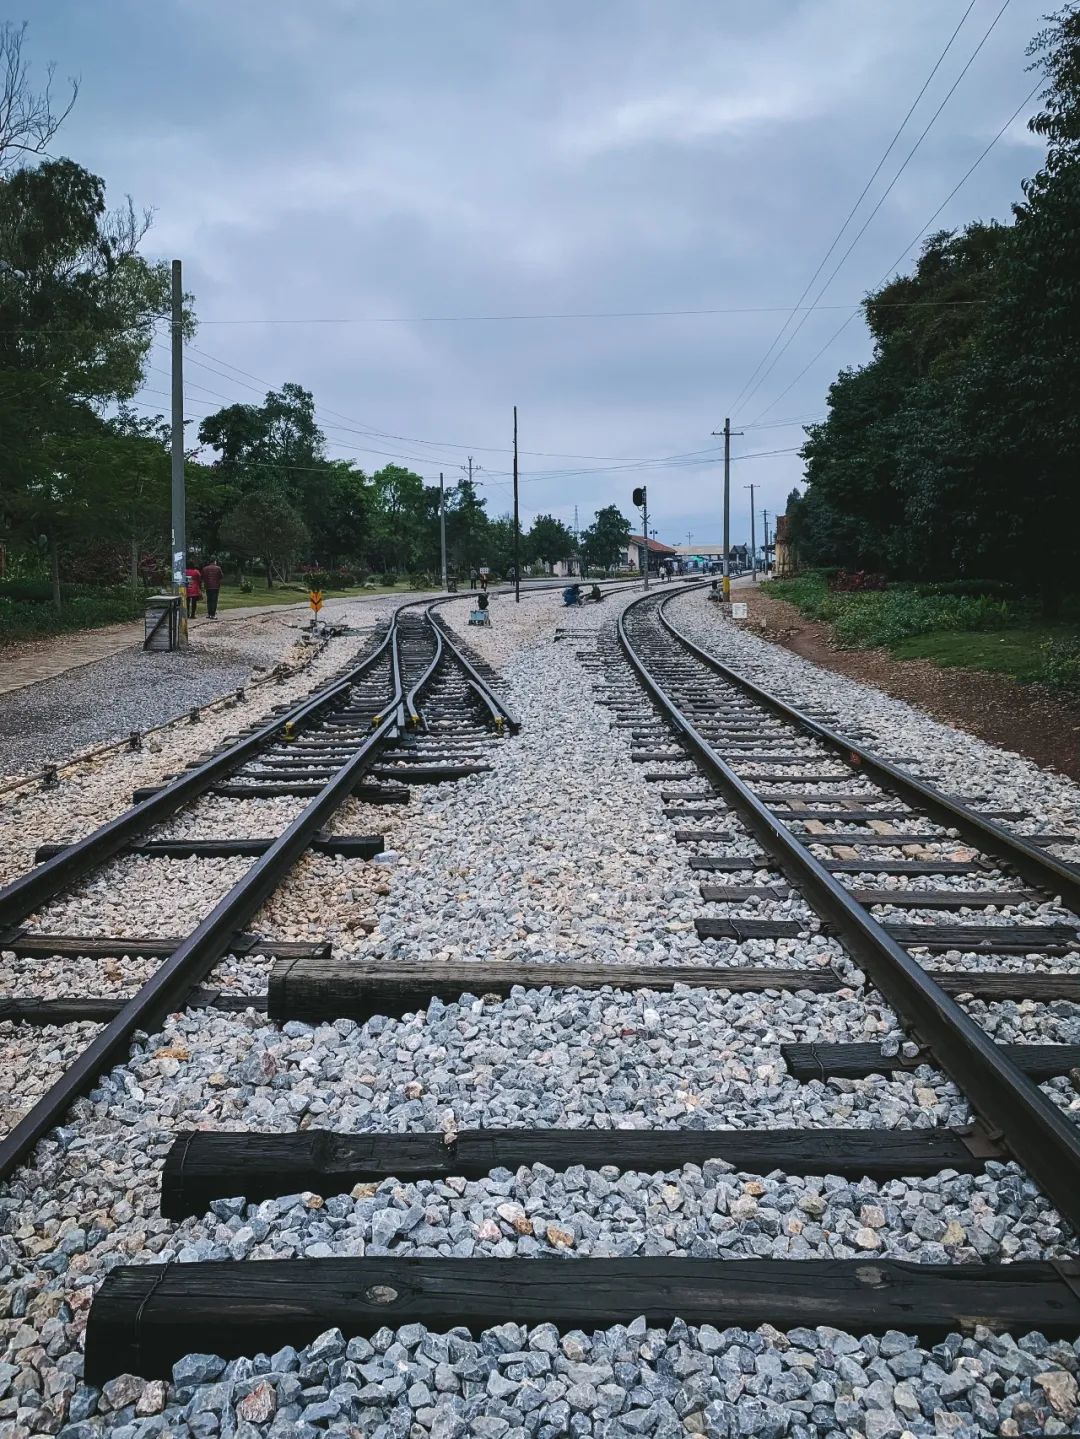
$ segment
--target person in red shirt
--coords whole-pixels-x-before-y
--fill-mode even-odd
[[[223,571],[214,559],[202,566],[201,577],[202,585],[206,595],[208,617],[212,619],[216,617],[219,593],[223,580]]]
[[[198,568],[188,567],[186,571],[187,608],[188,619],[196,618],[199,599],[201,595],[201,574]]]

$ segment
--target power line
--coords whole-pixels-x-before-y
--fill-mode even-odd
[[[198,319],[198,325],[311,325],[394,324],[521,321],[528,320],[554,320],[719,316],[750,314],[791,313],[792,307],[788,304],[671,310],[594,312],[518,315],[355,317],[333,318],[307,317],[289,317],[253,319]],[[0,334],[42,335],[47,336],[125,334],[138,329],[142,321],[123,326],[82,326],[78,327],[16,326],[0,327]],[[898,307],[913,305],[949,306],[982,303],[978,301],[919,300],[896,302]],[[800,307],[795,309],[834,311],[846,310],[859,311],[862,301]],[[214,356],[221,365],[230,363]],[[197,348],[188,342],[185,350]]]
[[[988,143],[984,149],[918,232],[887,269],[874,288],[879,288],[889,280],[896,268],[946,207],[1045,83],[1041,78]],[[786,396],[817,362],[839,337],[855,317],[849,316],[780,394],[759,415],[764,414]]]
[[[816,304],[828,288],[877,214],[971,66],[997,25],[1011,0],[1004,1],[972,53],[935,110],[906,157],[881,195],[837,264],[818,292],[815,302],[803,315],[769,366],[745,398],[746,402],[756,393],[802,328]],[[771,404],[755,418],[758,419],[771,408]]]
[[[336,416],[358,426],[357,430],[345,432],[397,440],[401,442],[501,454],[512,454],[511,450],[504,447],[485,446],[472,443],[429,440],[387,432],[323,406],[315,406],[316,414]],[[567,452],[537,452],[521,450],[521,454],[532,457],[580,459],[602,461],[629,461],[647,463],[656,462],[650,457],[607,456]],[[187,348],[258,383],[243,386],[261,393],[274,388],[273,382],[262,379],[239,367],[190,343]],[[233,378],[196,359],[192,363],[228,379]],[[327,426],[332,429],[342,426]]]
[[[844,220],[788,317],[730,407],[732,413],[736,411],[744,396],[786,331],[840,240],[891,152],[895,146],[919,102],[926,91],[975,5],[976,0],[971,0],[896,131]]]

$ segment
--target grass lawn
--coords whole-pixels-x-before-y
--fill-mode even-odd
[[[254,587],[250,593],[243,593],[236,584],[227,584],[222,586],[219,597],[219,612],[256,606],[273,605],[307,604],[307,592],[296,588],[277,586],[269,590],[264,579],[253,581]],[[376,595],[402,593],[409,591],[411,587],[406,581],[391,587],[361,587],[323,591],[324,599],[357,598]],[[200,603],[200,615],[205,614],[205,596]]]
[[[985,631],[939,631],[906,637],[890,647],[891,653],[898,659],[927,659],[942,667],[965,667],[1006,674],[1019,682],[1031,682],[1044,677],[1044,657],[1041,647],[1047,640],[1068,638],[1076,633],[1071,628],[1056,626],[1027,627]]]

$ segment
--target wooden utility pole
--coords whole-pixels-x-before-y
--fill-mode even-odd
[[[514,559],[515,581],[515,602],[520,604],[520,554],[519,485],[518,428],[517,405],[513,409],[513,484],[514,506]]]
[[[731,430],[731,424],[729,416],[724,423],[723,435],[724,441],[724,479],[723,504],[723,601],[727,604],[730,600],[731,589],[730,584],[730,481],[731,439],[733,434],[742,434]],[[712,432],[715,437],[718,432]]]
[[[171,267],[171,435],[170,440],[171,462],[171,570],[174,591],[179,597],[178,645],[186,649],[188,636],[187,621],[187,575],[186,509],[184,457],[183,336],[183,296],[181,260],[173,260]]]
[[[751,523],[751,566],[752,578],[756,578],[757,572],[756,547],[756,539],[754,497],[756,485],[752,483],[742,487],[750,490],[751,498],[751,509],[750,513]]]
[[[444,478],[443,472],[440,472],[440,527],[441,549],[441,578],[442,588],[444,592],[448,591],[448,581],[446,531],[445,497]]]

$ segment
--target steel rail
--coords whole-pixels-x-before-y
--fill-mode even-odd
[[[157,969],[140,989],[94,1038],[39,1101],[0,1142],[0,1180],[8,1178],[36,1143],[58,1123],[75,1099],[92,1087],[102,1072],[129,1053],[134,1034],[151,1031],[166,1013],[180,1006],[227,952],[237,933],[277,887],[333,813],[349,797],[363,771],[371,765],[382,742],[397,731],[402,702],[398,617],[407,604],[396,610],[385,638],[371,655],[345,679],[331,686],[325,694],[300,704],[265,728],[271,735],[287,721],[309,716],[374,664],[390,646],[394,694],[357,750],[267,849],[197,927]],[[413,702],[432,681],[441,655],[442,636],[431,617],[425,615],[437,636],[437,655],[409,694]],[[473,676],[472,667],[461,657],[464,668]],[[483,693],[490,693],[477,674]]]
[[[167,783],[158,793],[136,804],[53,857],[0,888],[0,932],[21,922],[24,918],[118,852],[135,839],[204,792],[253,755],[289,723],[295,726],[317,716],[382,658],[394,631],[393,622],[383,640],[372,653],[338,680],[304,697],[244,738]]]
[[[399,688],[355,753],[337,771],[198,926],[157,969],[114,1018],[109,1021],[40,1100],[0,1142],[0,1179],[7,1179],[31,1149],[62,1117],[75,1099],[89,1089],[103,1072],[129,1052],[136,1031],[151,1031],[164,1015],[180,1004],[229,950],[233,937],[273,891],[335,810],[348,798],[385,738],[397,728],[397,714],[401,693]],[[396,654],[397,611],[384,639],[349,679],[335,685],[323,696],[293,708],[306,717],[380,659],[387,646]],[[279,717],[269,729],[272,734],[288,717]]]
[[[936,1065],[958,1085],[995,1139],[999,1137],[1075,1229],[1080,1229],[1080,1131],[998,1048],[986,1034],[891,937],[745,783],[653,677],[626,630],[626,616],[647,602],[659,607],[655,596],[645,596],[629,604],[618,617],[619,644],[654,704],[674,728],[765,849],[774,856],[783,873],[821,917],[825,918],[908,1028],[931,1054]]]
[[[468,681],[491,714],[497,728],[501,730],[504,725],[513,733],[518,733],[522,724],[497,694],[490,688],[439,619],[437,623],[431,612],[437,606],[431,605],[427,614],[446,647],[453,655],[467,676]]]
[[[443,636],[440,627],[435,623],[431,613],[433,606],[424,611],[424,620],[433,633],[435,640],[434,656],[405,696],[401,712],[401,722],[403,729],[406,724],[413,729],[419,728],[422,720],[418,705],[418,696],[427,686],[442,660],[444,652]]]
[[[158,968],[138,992],[87,1046],[43,1097],[0,1142],[0,1179],[8,1178],[30,1149],[56,1124],[73,1101],[92,1086],[100,1074],[128,1052],[135,1031],[152,1031],[162,1016],[183,1003],[184,998],[228,951],[234,933],[253,915],[308,846],[330,815],[350,796],[358,778],[389,731],[396,727],[396,714],[392,707],[349,760],[328,782],[198,926]]]
[[[858,774],[870,777],[881,787],[925,811],[935,821],[958,831],[965,839],[1001,859],[1024,878],[1050,895],[1059,897],[1080,914],[1080,870],[991,819],[985,817],[921,779],[816,720],[723,663],[687,637],[665,614],[667,604],[679,596],[671,595],[664,598],[657,615],[662,624],[688,652],[718,675],[806,734],[828,746]]]

